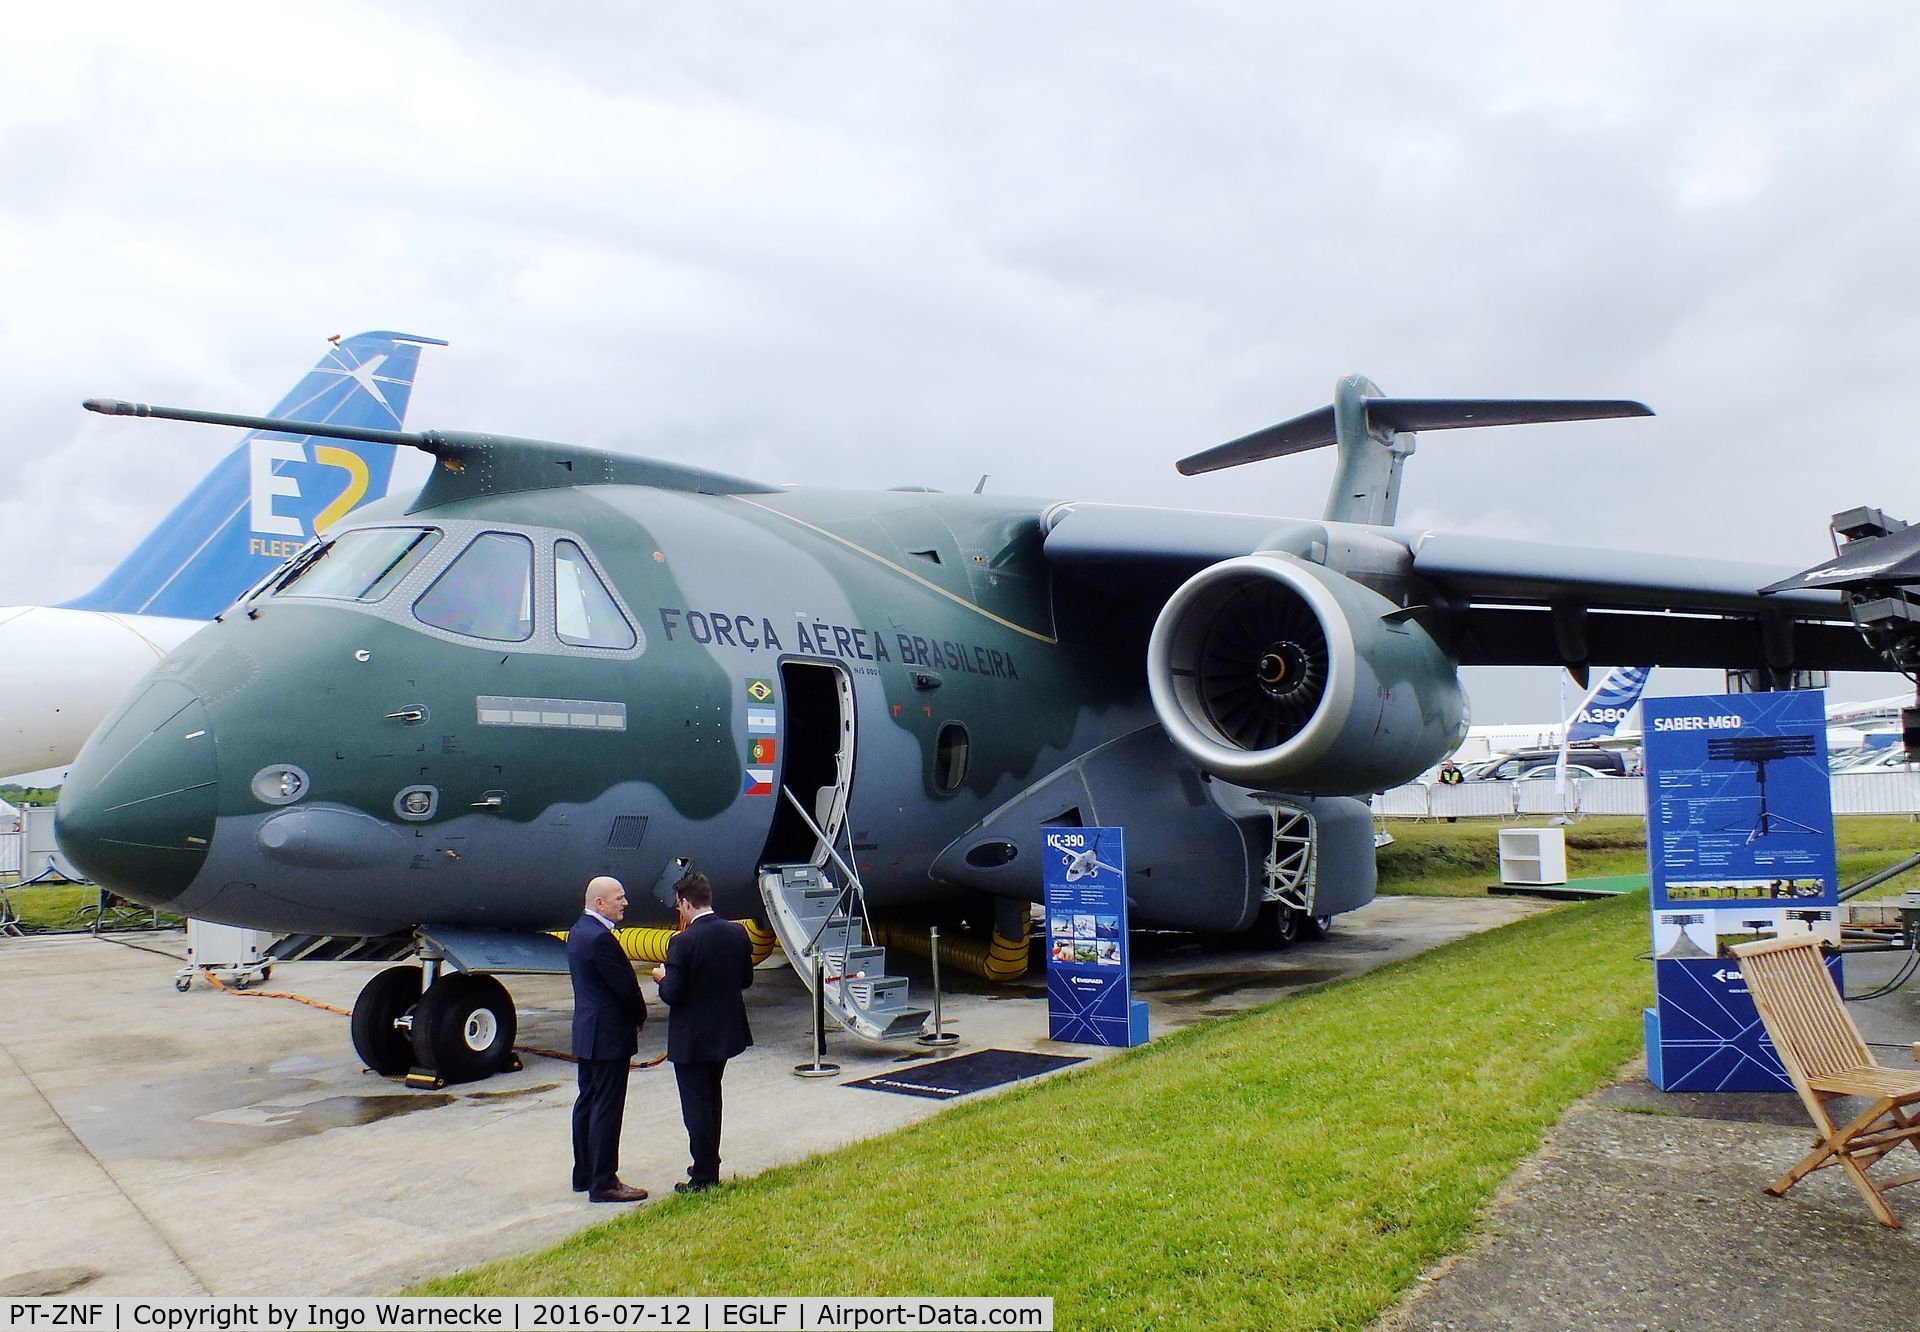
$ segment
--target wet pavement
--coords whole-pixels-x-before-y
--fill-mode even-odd
[[[383,1294],[436,1274],[552,1243],[609,1216],[568,1189],[573,1065],[529,1053],[520,1072],[429,1093],[366,1073],[352,1053],[345,1017],[286,1000],[172,988],[185,940],[164,934],[125,937],[125,945],[84,936],[0,940],[0,1294],[297,1296]],[[758,1045],[729,1068],[724,1175],[746,1175],[936,1115],[946,1102],[846,1088],[853,1080],[934,1057],[916,1046],[873,1048],[836,1034],[829,1043],[838,1078],[803,1081],[791,1073],[810,1053],[804,990],[778,956],[760,968],[747,1000]],[[1135,994],[1149,1002],[1154,1035],[1256,1006],[1302,987],[1352,975],[1541,909],[1507,899],[1384,898],[1342,919],[1332,938],[1279,953],[1211,950],[1145,935],[1135,943]],[[943,1003],[948,1027],[963,1038],[955,1053],[991,1048],[1102,1056],[1105,1050],[1049,1042],[1043,980],[996,991],[953,981]],[[660,1195],[685,1172],[685,1142],[671,1073],[665,1065],[631,1075],[622,1176]],[[563,977],[514,978],[522,1046],[565,1049],[570,1029],[568,981]],[[267,987],[348,1009],[375,964],[277,964]],[[643,1035],[642,1059],[661,1053],[666,1023],[656,1020]]]

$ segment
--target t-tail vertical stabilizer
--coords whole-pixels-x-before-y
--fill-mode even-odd
[[[1614,737],[1638,704],[1651,674],[1651,667],[1615,667],[1593,689],[1567,722],[1567,744],[1600,741]]]
[[[96,589],[64,604],[66,608],[205,621],[215,616],[323,529],[362,504],[385,496],[391,477],[395,446],[252,430]],[[404,422],[422,345],[446,346],[442,340],[378,330],[332,341],[327,353],[268,415],[278,418],[368,428],[400,429]]]

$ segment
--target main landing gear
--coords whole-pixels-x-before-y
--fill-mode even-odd
[[[1259,917],[1249,933],[1251,940],[1257,947],[1284,948],[1303,940],[1317,940],[1326,936],[1332,925],[1332,915],[1314,915],[1278,901],[1268,901],[1261,905]]]
[[[437,959],[389,967],[363,986],[352,1013],[351,1032],[355,1050],[369,1069],[383,1076],[407,1075],[410,1083],[434,1084],[474,1081],[520,1066],[513,1052],[518,1016],[511,995],[494,976],[467,972],[441,973]]]

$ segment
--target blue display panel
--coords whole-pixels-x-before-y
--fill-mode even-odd
[[[1735,959],[1723,959],[1659,959],[1656,963],[1655,1033],[1658,1045],[1657,1067],[1653,1049],[1649,1051],[1650,1079],[1664,1091],[1792,1091],[1791,1083],[1768,1038]],[[1840,985],[1840,958],[1837,954],[1825,960],[1837,989]]]
[[[1808,930],[1837,948],[1839,941],[1836,872],[1826,746],[1824,695],[1816,690],[1759,694],[1656,699],[1644,702],[1651,924],[1657,1001],[1648,1025],[1649,1077],[1665,1091],[1792,1089],[1765,1035],[1730,949],[1739,943]],[[1838,957],[1828,963],[1838,986]]]
[[[1131,999],[1125,880],[1124,832],[1119,828],[1075,828],[1050,826],[1043,829],[1050,1038],[1065,1042],[1114,1046],[1138,1045],[1147,1039],[1146,1003]]]

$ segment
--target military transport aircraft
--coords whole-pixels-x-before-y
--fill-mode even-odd
[[[769,920],[803,975],[817,958],[843,1023],[875,1039],[919,1032],[864,917],[961,901],[994,926],[979,951],[1024,962],[1029,904],[1040,899],[1043,824],[1124,825],[1134,924],[1287,939],[1371,900],[1375,884],[1368,794],[1410,779],[1456,747],[1468,723],[1460,665],[1618,662],[1759,669],[1879,669],[1833,593],[1758,594],[1782,569],[1434,533],[1394,525],[1402,469],[1418,430],[1649,414],[1636,402],[1394,399],[1350,376],[1327,407],[1181,461],[1188,474],[1334,444],[1338,467],[1324,517],[1311,520],[910,491],[870,493],[779,487],[670,462],[470,432],[330,431],[424,449],[436,462],[419,496],[356,514],[161,663],[96,733],[74,767],[58,811],[66,854],[117,893],[209,920],[314,936],[391,937],[421,958],[376,976],[355,1006],[355,1047],[376,1071],[483,1077],[511,1057],[514,1004],[493,974],[561,967],[545,934],[575,919],[586,879],[612,873],[634,887],[635,908],[669,914],[668,886],[690,860],[715,882],[720,910]],[[273,421],[94,400],[92,410],[273,429]]]

